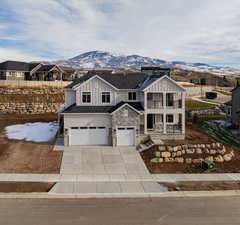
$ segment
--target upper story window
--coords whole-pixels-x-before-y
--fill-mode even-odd
[[[131,101],[136,101],[137,100],[137,96],[136,92],[128,92],[128,100]]]
[[[110,92],[102,92],[102,103],[110,103]]]
[[[174,94],[172,93],[167,93],[166,96],[166,106],[170,106],[168,107],[174,106]]]
[[[82,103],[91,103],[91,92],[82,92]]]

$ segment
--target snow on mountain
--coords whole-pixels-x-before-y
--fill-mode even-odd
[[[92,52],[87,52],[74,57],[67,60],[61,60],[50,63],[55,63],[64,66],[70,66],[79,69],[87,70],[90,69],[139,69],[143,66],[174,66],[181,69],[202,72],[206,72],[223,75],[240,76],[240,68],[224,67],[211,66],[203,63],[189,63],[181,61],[176,61],[168,62],[164,60],[155,58],[146,57],[138,55],[124,55],[120,54],[101,51],[90,51]]]

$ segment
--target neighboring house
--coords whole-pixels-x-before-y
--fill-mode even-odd
[[[156,136],[162,139],[185,139],[185,89],[179,85],[167,75],[149,75],[142,73],[133,73],[129,74],[123,73],[114,74],[108,73],[106,74],[87,74],[66,87],[65,92],[65,109],[60,113],[63,121],[64,142],[66,146],[71,145],[102,145],[125,146],[133,146],[137,145],[148,137]]]
[[[225,105],[225,109],[226,117],[227,121],[232,122],[232,100],[229,101],[224,104]]]
[[[12,61],[6,61],[2,63],[0,63],[0,80],[23,80],[27,79],[30,75],[40,64],[29,64],[24,62]]]
[[[233,126],[238,127],[240,126],[240,81],[237,86],[237,87],[232,90],[232,122]]]
[[[141,72],[145,73],[146,74],[151,76],[152,75],[166,75],[170,77],[171,72],[171,68],[169,67],[149,67],[145,66],[147,67],[141,67]]]
[[[64,71],[58,66],[56,65],[43,65],[39,68],[32,74],[30,79],[33,80],[45,81],[49,81],[62,80],[62,75]]]
[[[63,71],[62,76],[63,81],[73,81],[74,79],[78,78],[77,75],[78,77],[78,72],[77,70],[70,67],[63,66],[59,66],[59,68]]]

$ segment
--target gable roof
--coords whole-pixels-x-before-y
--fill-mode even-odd
[[[5,70],[20,71],[25,72],[29,71],[29,64],[24,62],[12,61],[4,61],[6,62],[0,63],[0,70]]]
[[[29,70],[31,71],[38,66],[42,64],[40,63],[29,63]]]
[[[139,113],[139,112],[144,110],[140,102],[121,102],[114,106],[95,106],[89,105],[91,106],[76,106],[76,104],[72,105],[64,110],[62,113],[84,113],[102,114],[103,113],[110,114],[118,110],[125,105],[129,105],[132,108]]]
[[[57,66],[55,65],[43,65],[36,71],[41,72],[47,72],[51,70],[55,67]]]
[[[76,80],[65,88],[73,88],[77,86],[75,85],[79,85],[85,82],[93,77],[97,75],[99,77],[116,88],[119,89],[138,89],[140,86],[148,76],[143,73],[119,73],[113,74],[109,73],[103,74],[94,74],[90,73],[92,74],[87,74]]]
[[[185,92],[187,90],[180,85],[174,80],[169,77],[170,76],[164,75],[160,77],[150,76],[149,79],[146,80],[143,84],[140,89],[144,91],[145,90],[148,88],[150,88],[153,84],[154,86],[154,83],[158,82],[165,78],[167,79],[178,87],[183,91]]]

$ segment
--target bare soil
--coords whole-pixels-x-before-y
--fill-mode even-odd
[[[0,182],[0,192],[5,193],[23,193],[44,192],[42,193],[47,192],[53,187],[55,183],[31,182]]]
[[[240,151],[235,150],[235,156],[232,161],[228,162],[220,163],[215,163],[216,169],[211,171],[206,171],[201,168],[201,165],[181,163],[170,162],[166,163],[165,162],[161,163],[154,163],[149,160],[155,157],[154,154],[158,147],[154,146],[152,148],[141,153],[141,155],[149,171],[154,174],[165,173],[240,173]],[[186,139],[182,141],[183,140],[177,141],[165,141],[165,144],[175,146],[173,145],[188,144],[204,144],[215,142],[217,141],[215,140],[199,130],[195,128],[191,127],[187,127],[186,132]],[[191,154],[191,158],[207,157],[207,155]],[[227,151],[233,150],[230,147],[226,146]],[[186,158],[190,157],[182,156]]]
[[[62,152],[53,152],[54,141],[43,143],[25,142],[27,141],[9,140],[4,134],[4,128],[9,125],[20,124],[31,122],[48,122],[56,120],[56,114],[32,115],[0,115],[0,173],[41,173],[45,174],[47,173],[51,174],[56,173],[60,173],[60,168],[62,156]]]
[[[169,191],[208,191],[227,190],[240,190],[240,182],[216,182],[210,181],[212,182],[185,182],[167,183],[159,183],[167,187]]]

